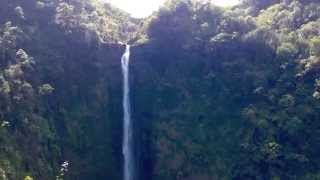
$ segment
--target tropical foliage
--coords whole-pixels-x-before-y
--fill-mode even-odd
[[[191,0],[170,0],[157,12],[145,19],[135,19],[118,9],[96,0],[27,0],[2,0],[0,4],[0,179],[114,179],[122,179],[122,154],[121,150],[122,120],[120,56],[124,49],[120,42],[132,44],[131,76],[133,117],[135,124],[135,154],[138,158],[139,179],[170,180],[176,179],[193,180],[231,179],[240,180],[291,179],[312,180],[319,179],[320,169],[319,143],[320,131],[320,4],[318,0],[243,0],[241,4],[230,8],[221,8],[210,3]]]

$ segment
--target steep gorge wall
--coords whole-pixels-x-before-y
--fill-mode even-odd
[[[96,29],[87,28],[86,16],[92,16],[87,12],[76,13],[74,9],[78,10],[80,1],[71,1],[67,4],[56,1],[1,1],[1,14],[0,47],[1,51],[0,90],[1,106],[0,117],[1,125],[0,175],[2,179],[22,179],[28,176],[38,179],[54,179],[62,173],[60,169],[63,162],[69,162],[68,172],[64,178],[69,179],[121,179],[122,170],[121,145],[122,128],[121,91],[122,84],[120,64],[119,59],[125,47],[114,42],[121,36],[104,36]],[[89,0],[87,6],[95,7]],[[94,10],[89,11],[94,14]]]
[[[207,4],[198,4],[191,1],[176,2],[172,1],[154,17],[145,32],[149,37],[145,44],[132,48],[133,106],[135,119],[139,124],[141,133],[139,137],[142,142],[141,159],[146,164],[145,171],[150,178],[162,180],[181,179],[189,180],[238,179],[317,179],[319,170],[318,158],[315,154],[318,148],[318,135],[319,103],[317,92],[319,73],[319,54],[316,53],[315,42],[319,35],[316,29],[319,24],[319,4],[315,1],[275,1],[271,3],[266,1],[248,1],[250,6],[243,5],[230,9],[223,9]]]
[[[253,0],[244,5],[230,9],[223,9],[207,4],[198,4],[191,1],[171,1],[158,13],[146,20],[139,31],[132,48],[131,78],[133,118],[135,129],[135,152],[138,158],[140,179],[170,180],[175,179],[197,180],[230,179],[317,179],[319,170],[317,150],[319,145],[319,96],[319,46],[317,38],[319,24],[318,3],[310,1],[302,3],[298,1],[271,2]],[[0,116],[0,141],[0,174],[8,179],[21,179],[28,175],[38,179],[53,179],[59,174],[61,164],[66,160],[70,163],[65,179],[122,179],[122,156],[121,152],[122,128],[122,83],[120,59],[125,47],[116,43],[127,39],[126,35],[119,32],[125,24],[131,26],[131,31],[135,31],[136,23],[122,13],[107,6],[102,6],[93,1],[72,0],[67,3],[55,1],[1,1],[1,25]]]

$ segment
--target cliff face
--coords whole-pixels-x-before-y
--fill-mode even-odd
[[[115,43],[122,40],[122,35],[117,33],[121,25],[115,24],[117,20],[107,13],[111,10],[93,2],[70,1],[69,4],[56,1],[1,1],[1,31],[0,44],[1,54],[0,89],[1,105],[0,118],[2,125],[0,129],[1,133],[1,144],[0,159],[1,176],[5,179],[22,179],[28,175],[38,179],[53,179],[61,173],[60,166],[65,161],[69,162],[67,178],[72,179],[104,179],[108,177],[112,179],[120,179],[121,175],[121,85],[121,72],[119,60],[124,47]],[[105,22],[109,17],[108,24],[93,25],[94,21]]]
[[[149,38],[146,43],[133,49],[133,105],[136,118],[143,125],[144,131],[140,138],[146,142],[142,145],[150,152],[142,159],[153,166],[150,177],[154,179],[185,179],[189,180],[206,179],[316,179],[319,165],[317,157],[314,153],[319,149],[316,136],[318,132],[319,105],[318,88],[319,68],[319,56],[316,52],[319,47],[317,43],[319,39],[319,3],[315,1],[248,1],[241,5],[230,9],[222,9],[211,5],[187,1],[179,2],[171,1],[149,22],[145,32]]]
[[[319,172],[319,157],[317,153],[319,142],[320,91],[319,54],[320,4],[316,1],[245,1],[239,6],[229,9],[224,9],[208,4],[191,1],[168,1],[160,11],[141,23],[109,5],[104,5],[96,1],[73,0],[68,2],[52,1],[4,1],[0,2],[0,147],[0,179],[22,179],[28,176],[38,179],[90,179],[122,179],[122,156],[121,152],[122,128],[122,83],[120,59],[125,47],[117,42],[132,42],[131,72],[132,102],[136,146],[135,151],[138,161],[140,179],[170,180],[175,179],[195,180],[234,179],[317,179]],[[66,172],[61,166],[66,160],[69,164]]]

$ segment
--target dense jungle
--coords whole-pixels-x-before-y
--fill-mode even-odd
[[[123,158],[122,150],[123,128],[121,57],[125,50],[125,44],[131,44],[130,81],[131,114],[133,125],[133,153],[135,157],[135,180],[320,180],[320,0],[242,0],[240,4],[232,7],[219,7],[207,1],[187,0],[169,0],[157,11],[147,18],[133,18],[127,12],[99,0],[0,0],[0,180],[123,180]]]

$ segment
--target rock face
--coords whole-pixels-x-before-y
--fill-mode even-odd
[[[143,21],[130,18],[127,14],[109,5],[104,5],[96,1],[71,0],[67,2],[56,1],[16,0],[2,0],[0,7],[0,179],[93,179],[98,180],[109,179],[122,180],[122,83],[120,59],[125,47],[117,42],[128,42],[132,43],[130,73],[132,109],[134,126],[135,150],[139,180],[171,180],[178,179],[189,180],[258,179],[295,179],[310,180],[319,178],[319,137],[320,119],[319,86],[319,51],[320,3],[315,1],[245,1],[240,6],[224,9],[195,1],[168,1],[161,10]]]
[[[69,162],[67,175],[59,178],[72,179],[121,179],[121,132],[121,95],[122,87],[120,59],[124,46],[115,43],[122,40],[120,34],[116,34],[121,25],[100,24],[96,25],[90,24],[89,18],[101,21],[114,15],[108,13],[112,10],[90,1],[70,1],[69,4],[58,1],[1,1],[1,28],[0,47],[1,51],[0,92],[1,103],[0,120],[2,125],[0,129],[1,139],[0,162],[1,176],[10,179],[22,179],[28,176],[38,179],[52,179],[61,174],[60,167],[65,161]],[[19,7],[19,16],[13,14],[15,7]],[[108,27],[108,34],[99,30],[104,29],[103,25]],[[20,18],[22,11],[24,18]],[[99,13],[100,17],[93,17]],[[117,22],[116,17],[112,21]]]

